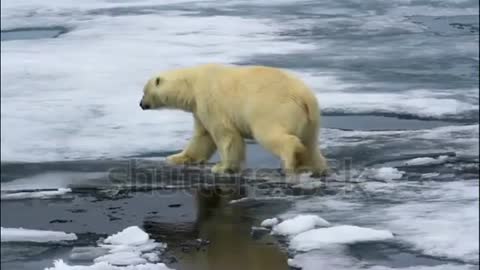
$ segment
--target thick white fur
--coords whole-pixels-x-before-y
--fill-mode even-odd
[[[315,174],[326,174],[327,164],[317,145],[320,115],[317,99],[304,83],[290,74],[276,68],[260,66],[229,66],[208,64],[164,72],[150,79],[145,86],[142,103],[152,109],[161,108],[175,108],[193,113],[195,124],[193,137],[186,148],[180,153],[168,157],[167,160],[172,164],[185,164],[207,162],[217,149],[222,160],[211,169],[214,173],[236,172],[241,169],[245,156],[245,147],[244,138],[253,138],[261,145],[281,159],[287,172],[311,171]]]

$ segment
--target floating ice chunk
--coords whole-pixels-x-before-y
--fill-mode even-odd
[[[97,247],[74,247],[71,252],[69,259],[73,261],[92,261],[96,258],[104,255],[108,253],[109,252],[105,249]]]
[[[278,224],[279,222],[278,218],[269,218],[271,219],[266,219],[261,222],[261,226],[264,227],[273,227],[273,226]]]
[[[370,175],[373,179],[380,180],[389,181],[399,179],[402,177],[405,172],[399,170],[395,168],[389,167],[381,167],[383,168],[379,168],[373,169],[371,170]]]
[[[50,268],[46,268],[45,270],[174,270],[169,268],[163,263],[156,263],[154,264],[148,263],[136,265],[130,265],[122,267],[112,265],[107,262],[99,262],[92,265],[88,265],[72,266],[67,264],[62,260],[54,260],[54,266]]]
[[[297,188],[306,190],[310,190],[319,188],[325,186],[325,182],[321,181],[311,181],[311,180],[308,182],[306,182],[298,184],[293,186],[293,188]]]
[[[101,256],[93,260],[97,263],[100,262],[108,262],[109,264],[116,265],[132,265],[143,264],[147,263],[147,260],[141,257],[141,252],[123,251],[121,252],[117,252]]]
[[[149,238],[148,234],[136,226],[132,226],[121,231],[106,238],[99,246],[102,248],[109,250],[109,254],[104,255],[95,259],[94,262],[107,262],[113,265],[131,265],[144,264],[148,262],[158,261],[159,259],[157,254],[150,251],[157,249],[165,249],[167,244],[158,243]]]
[[[228,203],[230,204],[234,204],[244,202],[250,200],[250,198],[248,197],[244,197],[239,199],[233,200],[232,200]]]
[[[1,200],[10,200],[31,199],[45,199],[49,198],[63,195],[71,192],[71,188],[58,188],[60,189],[49,191],[43,191],[25,192],[3,193],[1,195]]]
[[[286,235],[294,235],[316,228],[314,227],[329,226],[329,222],[316,215],[302,214],[303,215],[298,215],[293,218],[284,221],[274,226],[272,232],[273,234]]]
[[[143,258],[150,262],[156,262],[160,261],[160,259],[158,255],[159,254],[153,253],[146,253],[142,255],[142,259]]]
[[[132,226],[108,237],[97,245],[99,247],[74,248],[70,257],[73,260],[93,261],[95,264],[88,266],[72,266],[65,264],[62,260],[54,261],[54,268],[47,268],[51,270],[63,269],[108,270],[151,270],[165,270],[169,269],[163,263],[151,264],[160,260],[159,254],[166,248],[166,244],[156,242],[149,238],[148,234],[136,226]]]
[[[155,242],[155,241],[151,239],[146,242],[140,245],[118,245],[104,244],[100,244],[99,246],[106,249],[109,249],[111,253],[118,252],[130,251],[143,252],[147,252],[158,248],[160,249],[164,249],[166,248],[166,244],[160,243]]]
[[[291,267],[296,268],[300,268],[301,270],[302,266],[302,265],[296,262],[295,259],[289,258],[288,257],[287,264]]]
[[[304,253],[297,253],[294,258],[290,258],[287,262],[289,266],[305,270],[330,269],[340,270],[363,269],[367,269],[372,270],[372,268],[367,268],[361,261],[350,255],[344,246],[333,245],[325,248],[309,251]],[[386,268],[381,270],[387,270]]]
[[[432,165],[436,165],[444,163],[448,160],[449,157],[445,155],[443,155],[436,158],[428,157],[422,157],[409,160],[405,162],[405,165],[408,166],[419,166]]]
[[[149,239],[149,237],[147,233],[146,233],[137,226],[131,226],[118,233],[112,235],[108,237],[104,240],[104,244],[105,243],[116,245],[138,245],[145,244]]]
[[[151,264],[160,260],[159,254],[167,247],[166,244],[156,242],[147,235],[143,230],[136,226],[131,226],[118,233],[112,235],[98,244],[98,247],[86,247],[74,248],[70,257],[71,260],[92,261],[95,263],[89,266],[73,266],[65,264],[62,260],[55,261],[53,267],[46,269],[55,270],[71,269],[77,270],[81,269],[90,270],[126,270],[165,270],[170,269],[162,263]],[[2,238],[3,236],[3,227],[2,229]]]
[[[378,230],[349,225],[341,225],[332,227],[315,229],[304,232],[297,235],[290,241],[290,248],[300,251],[307,251],[319,248],[329,244],[345,244],[358,242],[386,240],[393,238],[393,234],[389,231],[383,230]]]
[[[66,241],[77,240],[77,236],[73,233],[67,233],[59,231],[35,230],[19,228],[7,228],[1,227],[1,242],[49,242]]]

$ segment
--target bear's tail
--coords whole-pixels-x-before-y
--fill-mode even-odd
[[[315,121],[317,121],[319,117],[320,111],[318,104],[316,103],[316,99],[312,100],[304,101],[304,110],[306,114],[308,120],[312,122]]]

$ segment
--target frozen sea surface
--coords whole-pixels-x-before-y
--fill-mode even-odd
[[[169,190],[188,184],[181,180],[182,172],[167,180],[150,172],[163,157],[182,148],[191,135],[193,122],[189,114],[177,111],[143,112],[138,106],[144,82],[153,74],[164,69],[209,62],[240,64],[266,64],[287,69],[303,78],[315,92],[320,102],[324,120],[319,143],[335,173],[324,181],[302,178],[291,184],[283,183],[275,171],[280,162],[254,144],[249,144],[248,166],[274,169],[264,175],[271,183],[242,181],[242,196],[233,204],[208,206],[225,212],[213,219],[220,225],[228,216],[232,223],[258,227],[264,219],[277,217],[279,224],[300,215],[321,218],[332,227],[322,228],[312,218],[309,224],[297,224],[300,230],[287,235],[262,236],[279,241],[274,245],[286,253],[284,257],[263,246],[245,244],[244,249],[256,250],[268,264],[261,269],[281,269],[288,266],[315,269],[478,269],[479,141],[479,50],[479,1],[468,0],[316,1],[179,0],[157,1],[110,0],[58,1],[21,0],[1,2],[1,150],[2,228],[27,228],[31,230],[75,233],[79,240],[56,243],[2,243],[2,269],[36,269],[40,266],[67,270],[72,249],[96,244],[99,239],[135,225],[160,239],[166,234],[175,238],[177,233],[156,233],[166,219],[180,229],[194,214],[197,202]],[[366,232],[390,232],[394,237],[380,237],[370,241],[325,241],[322,229],[354,239]],[[311,251],[291,248],[298,233],[320,237]],[[226,228],[223,238],[211,239],[211,252],[229,249]],[[131,169],[132,164],[143,166],[140,174],[112,179],[118,169]],[[144,189],[155,184],[174,196],[152,196]],[[117,188],[127,177],[129,186],[137,188],[135,195]],[[195,240],[198,235],[180,232],[182,241]],[[173,266],[179,269],[189,269],[189,259]],[[246,232],[229,242],[241,243],[248,236]],[[227,257],[240,267],[246,260]],[[155,256],[138,257],[138,250],[129,252],[145,261]],[[241,213],[239,221],[226,213]],[[220,233],[223,227],[213,227]]]

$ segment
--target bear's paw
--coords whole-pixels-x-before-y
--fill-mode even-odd
[[[240,168],[238,167],[228,166],[221,163],[217,163],[211,168],[211,172],[213,173],[220,174],[229,174],[236,173],[240,171]]]

